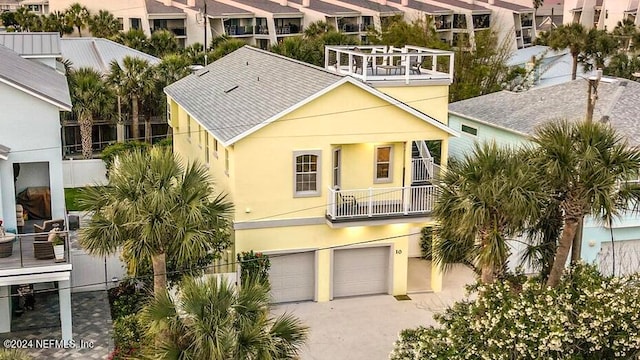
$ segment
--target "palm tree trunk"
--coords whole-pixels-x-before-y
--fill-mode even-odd
[[[138,96],[134,95],[132,95],[132,138],[135,140],[139,140],[139,121]]]
[[[78,31],[79,35],[79,37],[82,37],[81,31],[81,27],[79,26],[77,26]]]
[[[481,275],[481,282],[484,284],[490,284],[494,282],[494,270],[492,266],[484,265],[482,266]]]
[[[152,262],[154,278],[154,295],[158,296],[163,293],[166,289],[167,278],[166,275],[166,253],[161,253],[152,256]]]
[[[576,80],[577,72],[578,58],[578,54],[573,55],[572,53],[572,75],[571,80]]]
[[[567,259],[572,246],[573,240],[575,236],[578,225],[578,219],[565,220],[565,223],[556,253],[553,265],[547,282],[547,286],[553,287],[557,286],[564,271]]]
[[[573,264],[581,259],[581,249],[583,233],[583,229],[584,217],[581,217],[578,223],[572,245],[571,254],[571,263]]]
[[[150,145],[152,142],[152,134],[151,119],[151,115],[148,115],[145,120],[145,139]]]
[[[81,136],[82,150],[83,158],[88,159],[92,158],[92,121],[91,116],[84,115],[79,117],[80,132]]]

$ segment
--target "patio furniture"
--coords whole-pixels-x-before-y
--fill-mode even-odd
[[[12,255],[13,246],[13,242],[15,238],[15,234],[5,233],[5,235],[1,236],[0,237],[0,258],[8,257]]]
[[[48,236],[50,231],[57,227],[61,230],[65,230],[65,219],[56,219],[44,221],[42,227],[34,223],[34,231],[36,234],[35,241],[48,241]]]
[[[34,241],[33,243],[34,257],[39,260],[43,260],[52,259],[55,257],[53,247],[53,243],[48,241]]]

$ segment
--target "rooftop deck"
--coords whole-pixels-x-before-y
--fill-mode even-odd
[[[47,243],[47,233],[42,234],[13,234],[7,233],[0,241],[0,271],[24,268],[54,266],[69,263],[69,239],[68,232],[61,232],[64,242],[64,258],[61,260],[55,260],[52,245]],[[50,250],[43,247],[47,245],[51,245]],[[50,255],[47,251],[51,251]]]
[[[352,76],[366,82],[391,81],[408,83],[417,82],[443,82],[450,84],[453,80],[454,56],[453,52],[413,46],[406,46],[402,48],[397,48],[390,46],[325,46],[325,69],[340,74]]]

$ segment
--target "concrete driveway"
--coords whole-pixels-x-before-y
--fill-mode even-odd
[[[464,284],[473,282],[473,273],[463,266],[455,266],[445,275],[443,292],[434,293],[409,294],[412,300],[400,301],[389,295],[368,296],[338,299],[323,303],[307,302],[278,305],[274,309],[274,313],[278,314],[284,312],[292,313],[304,321],[310,328],[309,340],[301,355],[302,360],[381,359],[387,359],[401,330],[422,325],[435,325],[433,314],[441,311],[453,302],[464,298]]]

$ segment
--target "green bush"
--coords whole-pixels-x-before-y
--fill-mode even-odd
[[[139,320],[138,315],[130,314],[114,320],[113,325],[114,350],[111,354],[110,359],[114,360],[134,358],[135,359],[141,348],[141,344],[144,338],[143,331],[143,327]]]
[[[640,274],[617,278],[603,276],[593,267],[581,264],[574,267],[569,275],[564,277],[557,288],[549,288],[536,278],[526,279],[522,276],[490,285],[478,285],[470,289],[478,293],[477,299],[458,302],[441,314],[433,316],[441,326],[406,330],[401,332],[390,358],[394,360],[409,359],[573,359],[577,360],[616,359],[636,359],[640,354],[640,299]]]
[[[248,252],[243,252],[237,255],[237,260],[240,264],[241,272],[241,282],[245,282],[254,279],[264,284],[269,284],[269,277],[270,261],[267,255],[259,252],[255,253],[252,250]]]
[[[152,295],[144,289],[139,289],[133,281],[125,279],[117,286],[109,290],[108,295],[110,306],[112,320],[115,322],[118,319],[130,315],[137,314]]]
[[[424,227],[421,231],[420,245],[421,249],[421,254],[422,258],[428,260],[432,260],[433,232],[433,227]]]
[[[138,141],[127,141],[129,142],[115,143],[110,145],[104,148],[101,154],[101,159],[105,162],[105,166],[107,170],[107,175],[111,168],[116,157],[121,154],[125,153],[132,150],[139,149],[147,150],[151,146],[147,143]]]

